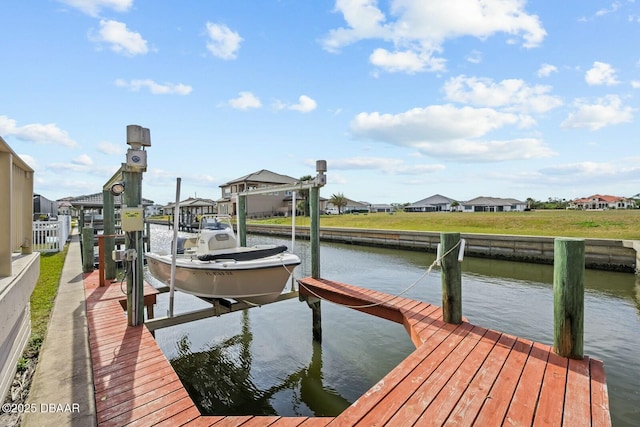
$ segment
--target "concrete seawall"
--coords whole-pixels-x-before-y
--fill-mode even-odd
[[[549,237],[461,233],[461,238],[466,240],[465,256],[479,257],[545,264],[553,264],[554,252],[554,237]],[[440,241],[440,232],[403,231],[321,227],[319,238],[323,241],[353,244],[435,252]],[[640,265],[640,260],[636,249],[640,249],[640,242],[627,240],[585,239],[585,268],[634,273]],[[287,226],[247,224],[247,232],[255,234],[279,236],[291,236],[291,227]],[[296,238],[309,239],[309,227],[296,226]]]

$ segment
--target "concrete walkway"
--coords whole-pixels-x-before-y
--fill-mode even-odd
[[[28,407],[35,410],[24,414],[22,422],[23,427],[40,426],[96,426],[96,416],[94,391],[90,355],[79,235],[74,228],[62,272],[61,280],[44,343],[40,355],[27,403]]]

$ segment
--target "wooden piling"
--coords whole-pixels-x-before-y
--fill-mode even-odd
[[[126,232],[127,250],[134,250],[136,254],[135,259],[131,260],[129,265],[130,267],[127,272],[127,314],[129,325],[134,326],[144,323],[144,303],[143,299],[144,285],[144,270],[143,255],[144,250],[143,241],[143,230]],[[127,207],[135,207],[142,206],[142,172],[136,168],[127,168],[122,171],[126,189],[122,196],[123,198],[123,205]]]
[[[103,232],[105,236],[111,236],[102,241],[103,247],[102,246],[103,252],[99,252],[100,259],[99,260],[100,266],[103,270],[104,275],[101,275],[101,279],[112,280],[116,278],[117,270],[115,261],[112,258],[112,253],[115,248],[115,219],[115,211],[114,196],[110,190],[103,190]]]
[[[247,201],[247,195],[239,195],[237,203],[237,229],[239,242],[240,246],[246,246],[246,217],[247,213],[246,209]]]
[[[310,188],[309,192],[310,212],[310,234],[311,256],[311,260],[312,278],[320,278],[320,242],[319,235],[320,231],[319,200],[319,187],[315,186]]]
[[[314,297],[308,296],[304,298],[306,299],[307,305],[311,308],[312,312],[312,336],[314,341],[321,342],[322,340],[322,327],[321,304],[321,299]]]
[[[94,268],[94,231],[92,227],[83,227],[82,230],[82,258],[83,272],[88,273],[93,272]]]
[[[461,266],[458,260],[458,249],[460,242],[460,233],[441,233],[441,253],[443,257],[441,262],[442,300],[443,320],[447,323],[458,324],[462,323],[461,272]]]
[[[559,356],[575,359],[582,359],[584,355],[583,351],[584,337],[584,281],[585,259],[585,240],[577,239],[556,238],[554,243],[554,350]]]

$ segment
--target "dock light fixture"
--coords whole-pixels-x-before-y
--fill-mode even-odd
[[[127,136],[127,144],[131,146],[133,150],[138,150],[143,149],[143,147],[151,147],[150,133],[150,129],[142,127],[138,125],[128,125],[126,130]]]
[[[124,191],[125,189],[125,185],[123,181],[118,181],[111,185],[110,191],[113,196],[117,196],[121,195]]]

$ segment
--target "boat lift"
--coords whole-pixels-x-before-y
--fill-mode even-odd
[[[316,165],[316,178],[292,184],[287,184],[243,191],[236,194],[237,200],[237,218],[238,238],[241,246],[246,246],[246,197],[254,195],[288,191],[292,191],[293,218],[292,223],[292,247],[295,241],[295,214],[296,192],[309,189],[310,217],[311,265],[313,278],[320,279],[320,206],[319,189],[326,184],[326,176],[327,166],[325,160],[317,160]],[[170,292],[169,311],[168,316],[145,320],[145,324],[150,331],[215,316],[255,307],[257,305],[242,301],[197,297],[209,303],[211,307],[173,315],[173,283],[168,286],[156,289],[161,293]],[[299,297],[299,292],[293,289],[293,282],[291,290],[280,295],[274,302],[276,302]],[[180,191],[180,178],[178,178],[176,197],[176,206],[178,203]],[[319,301],[306,301],[313,310],[315,304],[319,305]],[[174,234],[174,245],[177,240]],[[173,228],[177,233],[177,227]]]

